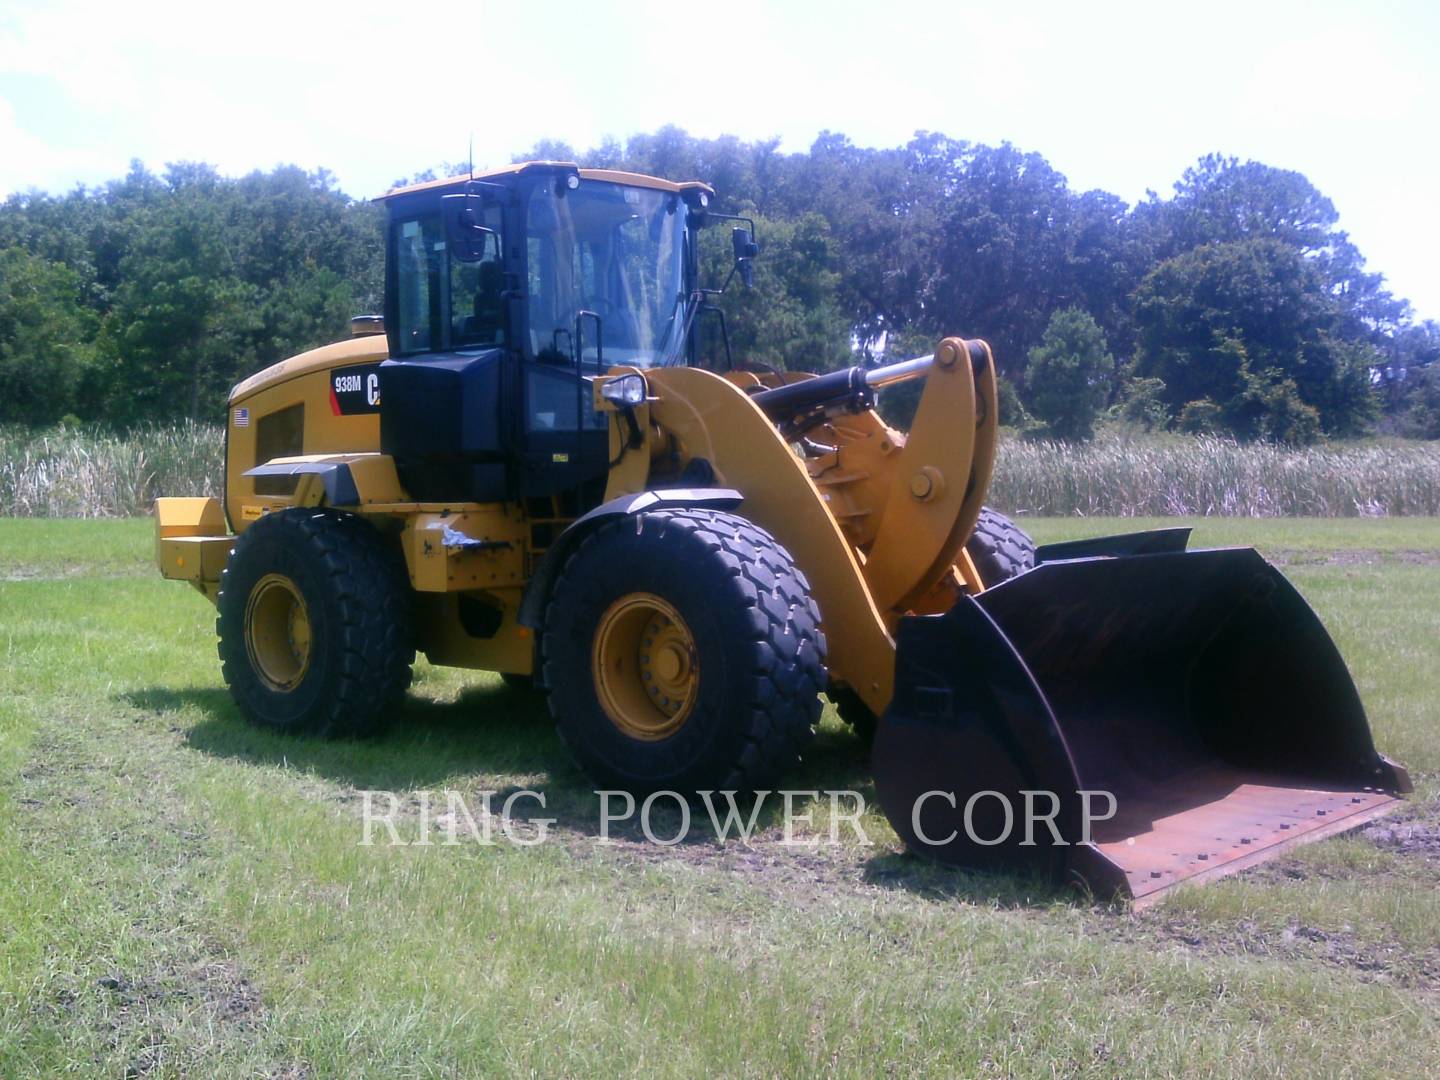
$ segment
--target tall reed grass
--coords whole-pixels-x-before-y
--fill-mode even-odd
[[[223,461],[223,433],[221,427],[187,422],[170,425],[145,425],[122,434],[84,428],[56,428],[34,432],[12,427],[0,427],[0,516],[85,517],[133,516],[147,513],[156,496],[217,494],[221,480]]]
[[[989,497],[990,504],[1013,514],[1111,516],[1230,516],[1253,517],[1306,516],[1328,517],[1440,515],[1440,443],[1336,444],[1304,448],[1242,443],[1211,437],[1134,438],[1109,433],[1086,445],[1011,439],[1002,444]]]
[[[1297,449],[1203,437],[1132,438],[1107,433],[1090,444],[1072,445],[1008,438],[1003,442],[988,502],[1001,510],[1020,515],[1153,516],[1324,516],[1440,515],[1440,444],[1343,444]],[[0,516],[108,517],[145,514],[157,495],[216,495],[222,472],[223,435],[219,426],[185,424],[145,426],[124,434],[65,428],[35,432],[0,426]]]

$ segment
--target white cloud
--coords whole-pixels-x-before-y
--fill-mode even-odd
[[[34,188],[49,190],[67,188],[80,181],[97,181],[115,176],[124,171],[127,162],[86,148],[71,148],[55,145],[20,126],[13,105],[6,99],[0,97],[0,197]]]

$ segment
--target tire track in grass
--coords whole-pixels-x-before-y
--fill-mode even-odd
[[[40,923],[46,933],[46,971],[15,1006],[25,1014],[28,1040],[70,1057],[79,1054],[105,1073],[127,1077],[213,1075],[222,1067],[264,1076],[304,1075],[303,1065],[289,1060],[268,1026],[268,1015],[254,978],[223,944],[200,931],[194,894],[187,885],[195,865],[210,857],[205,833],[189,824],[187,810],[157,760],[130,731],[62,710],[38,721],[24,763],[5,786],[13,793],[10,821],[31,872],[49,879],[55,897]]]

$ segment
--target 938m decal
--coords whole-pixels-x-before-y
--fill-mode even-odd
[[[330,395],[332,410],[335,415],[352,415],[379,412],[380,399],[378,365],[372,363],[334,369],[331,373]]]

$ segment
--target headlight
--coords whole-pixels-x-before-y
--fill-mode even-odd
[[[647,397],[647,386],[644,377],[639,374],[628,374],[607,380],[600,386],[600,394],[603,399],[624,407],[633,407],[644,403]]]

